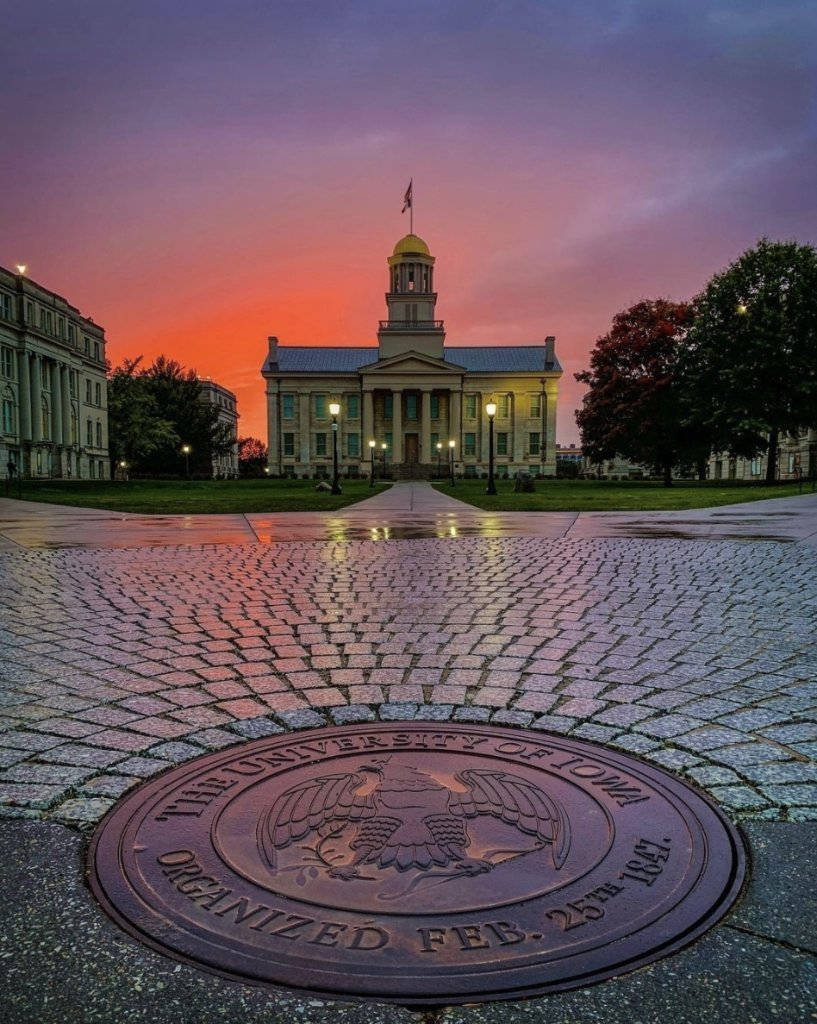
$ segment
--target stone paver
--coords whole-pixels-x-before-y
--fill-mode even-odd
[[[259,543],[120,549],[20,550],[0,553],[0,803],[5,813],[90,823],[129,779],[145,778],[191,756],[280,730],[376,718],[491,721],[596,739],[643,756],[698,782],[739,818],[817,819],[817,649],[817,580],[812,549],[802,544],[626,538],[446,537],[410,540]]]

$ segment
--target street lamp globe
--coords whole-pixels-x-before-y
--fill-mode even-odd
[[[456,444],[455,440],[449,440],[448,445],[450,449],[454,449]]]
[[[183,444],[181,447],[182,454],[187,455],[191,454],[192,449],[189,444]]]
[[[495,402],[490,402],[486,404],[485,411],[489,418],[493,418],[495,415],[497,410],[497,406]]]
[[[334,416],[338,416],[340,412],[340,404],[335,402],[329,404],[330,415]]]
[[[387,448],[387,443],[383,442],[382,444],[381,442],[381,448],[384,452]]]
[[[369,440],[368,445],[369,449],[374,449],[376,446],[376,441],[374,440]]]

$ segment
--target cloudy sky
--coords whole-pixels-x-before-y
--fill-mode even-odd
[[[376,320],[385,315],[386,257],[409,224],[399,207],[409,176],[416,182],[415,226],[437,258],[438,309],[451,344],[533,344],[554,333],[564,373],[558,430],[559,442],[577,439],[573,412],[582,392],[572,377],[616,311],[645,296],[687,297],[761,235],[817,242],[817,4],[802,2],[640,2],[636,0],[263,0],[26,0],[0,39],[5,117],[0,160],[0,264],[28,263],[32,277],[63,295],[106,327],[111,359],[166,352],[238,392],[242,434],[265,436],[261,366],[269,333],[285,344],[375,344]]]

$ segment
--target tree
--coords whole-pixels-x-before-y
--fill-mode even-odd
[[[180,450],[183,444],[190,445],[191,470],[195,473],[210,475],[213,456],[227,453],[235,443],[229,424],[219,422],[217,408],[201,400],[200,384],[194,370],[187,370],[176,361],[160,355],[148,368],[141,368],[142,356],[126,361],[112,372],[109,383],[109,429],[112,464],[124,459],[136,470],[149,474],[183,473],[186,461]]]
[[[767,450],[767,483],[775,480],[779,436],[817,425],[817,252],[813,247],[792,242],[771,242],[763,237],[754,248],[746,251],[722,273],[715,275],[693,304],[694,317],[689,333],[685,371],[693,404],[692,416],[710,431],[715,449],[750,458]]]
[[[707,441],[686,415],[687,399],[679,365],[691,311],[687,304],[661,299],[643,301],[615,315],[610,332],[597,339],[591,358],[590,369],[574,376],[589,387],[576,418],[581,431],[583,449],[592,461],[599,463],[616,455],[661,469],[666,487],[672,484],[672,467],[681,463],[698,462],[710,451]]]
[[[262,476],[267,462],[268,449],[260,439],[252,437],[238,438],[239,476]]]

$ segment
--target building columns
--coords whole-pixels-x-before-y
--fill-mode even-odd
[[[32,428],[32,441],[38,442],[43,440],[42,397],[42,372],[41,357],[35,353],[33,359],[31,378],[31,406]]]
[[[279,419],[279,397],[277,391],[268,390],[267,394],[268,416],[268,448],[267,465],[271,472],[282,473],[282,467],[279,452],[281,440],[278,429]],[[271,388],[271,383],[267,386]]]
[[[514,464],[518,466],[524,464],[524,433],[522,428],[523,424],[523,410],[522,405],[524,400],[522,395],[514,392],[512,396],[512,460]]]
[[[393,444],[392,447],[392,462],[400,465],[403,461],[403,434],[402,411],[402,403],[403,397],[402,390],[393,390],[393,410],[392,433]]]
[[[448,422],[449,420],[449,439],[456,440],[456,451],[455,458],[460,461],[463,454],[461,450],[462,446],[461,413],[461,392],[452,390],[449,393]]]
[[[60,387],[61,369],[60,363],[52,362],[49,367],[50,373],[51,397],[51,413],[52,439],[56,445],[62,445],[63,441],[62,396]]]
[[[72,443],[71,424],[70,381],[69,382],[70,368],[66,365],[62,364],[60,367],[60,374],[62,413],[62,442],[65,447],[69,447]]]
[[[481,425],[480,434],[480,460],[483,465],[487,466],[489,459],[489,424],[486,410],[487,400],[490,396],[482,392],[479,397],[480,399],[480,421]]]
[[[546,437],[541,440],[545,456],[542,460],[546,465],[546,470],[555,474],[556,470],[556,425],[557,403],[557,390],[555,386],[546,388]]]
[[[20,438],[21,442],[32,440],[31,397],[31,385],[29,361],[29,354],[23,350],[18,356],[19,396],[19,412]]]
[[[375,439],[373,391],[367,390],[363,390],[363,397],[362,423],[361,456],[362,460],[368,453],[368,441]]]
[[[301,393],[299,396],[299,435],[300,447],[299,460],[301,464],[308,465],[310,460],[311,425],[310,420],[310,393]]]
[[[421,393],[421,442],[420,463],[432,464],[431,441],[431,390],[423,389]]]

